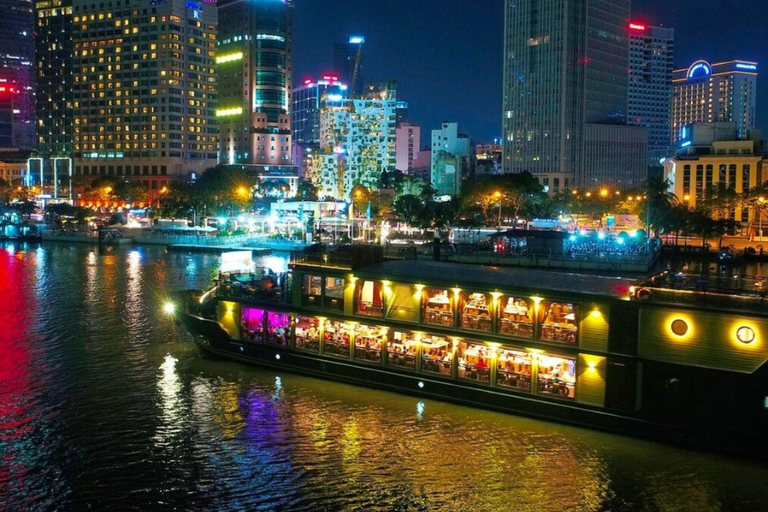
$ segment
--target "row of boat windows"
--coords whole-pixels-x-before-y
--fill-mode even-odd
[[[576,396],[576,358],[554,355],[534,354],[522,348],[508,347],[493,348],[482,342],[361,324],[307,316],[299,316],[246,307],[242,313],[242,338],[244,342],[290,347],[307,352],[346,359],[353,359],[370,364],[381,365],[417,372],[490,384],[494,374],[496,386],[572,399]]]
[[[579,309],[578,304],[550,301],[543,301],[537,306],[531,299],[506,295],[495,298],[493,294],[440,288],[424,288],[401,284],[386,284],[376,281],[357,281],[354,287],[354,314],[450,328],[456,328],[519,338],[571,344],[577,344]],[[304,275],[302,283],[302,302],[304,306],[344,311],[346,279],[341,278]]]

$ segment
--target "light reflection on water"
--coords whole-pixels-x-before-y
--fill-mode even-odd
[[[0,510],[443,510],[588,511],[611,510],[763,510],[768,496],[768,469],[761,464],[712,456],[616,436],[254,368],[206,358],[193,346],[188,335],[160,311],[169,289],[206,287],[215,271],[217,256],[169,253],[153,249],[99,251],[88,246],[50,245],[40,249],[18,245],[0,254]]]

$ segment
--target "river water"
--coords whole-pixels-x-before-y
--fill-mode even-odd
[[[768,506],[768,467],[760,463],[705,454],[639,440],[334,383],[205,358],[183,330],[160,311],[168,290],[207,287],[219,259],[213,255],[167,253],[160,249],[118,249],[101,253],[84,245],[50,244],[43,246],[0,245],[0,511],[74,510],[209,510],[330,511],[334,510],[459,511],[711,511],[766,510]],[[280,268],[286,261],[271,256],[261,263]]]

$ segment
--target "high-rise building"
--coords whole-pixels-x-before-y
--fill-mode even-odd
[[[170,0],[134,6],[117,1],[94,4],[86,0],[73,0],[73,88],[73,149],[75,173],[90,178],[101,176],[118,176],[145,184],[154,198],[169,181],[189,179],[216,165],[216,86],[214,69],[217,17],[215,4],[183,0]]]
[[[72,113],[74,97],[73,87],[74,67],[72,0],[44,0],[36,3],[36,17],[37,23],[35,39],[36,68],[35,89],[35,97],[37,128],[37,149],[45,169],[49,169],[48,163],[55,157],[70,158],[73,150]]]
[[[306,79],[302,85],[293,89],[292,112],[292,139],[294,144],[307,145],[315,145],[320,143],[320,115],[326,100],[336,103],[345,98],[349,87],[340,81],[336,75],[324,75],[322,79],[317,81]]]
[[[3,14],[0,20],[0,82],[7,90],[13,101],[10,146],[2,146],[22,149],[32,149],[36,146],[34,93],[35,57],[35,6],[32,0],[0,0],[0,8]]]
[[[584,0],[577,2],[562,0],[521,0],[506,3],[504,65],[503,126],[504,172],[531,172],[552,192],[577,186],[589,186],[593,181],[592,169],[586,167],[584,159],[584,133],[589,123],[608,124],[618,135],[626,130],[628,47],[627,29],[630,19],[630,0]],[[642,177],[628,175],[616,186],[631,186]]]
[[[432,130],[431,135],[431,182],[437,196],[456,196],[460,194],[463,175],[471,170],[472,152],[471,140],[466,136],[458,132],[458,123],[443,123],[440,129]]]
[[[346,99],[334,105],[327,103],[321,115],[321,140],[320,153],[317,158],[319,167],[316,179],[320,197],[348,198],[354,186],[358,184],[370,188],[378,188],[382,171],[391,171],[396,169],[396,111],[398,103],[395,98],[383,91],[366,98]]]
[[[670,132],[671,120],[672,75],[674,68],[674,29],[647,26],[642,23],[635,22],[629,24],[629,80],[627,118],[628,124],[646,127],[648,143],[648,159],[655,164],[669,155],[671,144]]]
[[[293,1],[289,0],[220,0],[218,4],[219,12],[219,37],[217,54],[219,91],[217,116],[219,120],[220,163],[244,166],[262,179],[287,179],[293,189],[298,172],[292,165],[292,143],[291,136]]]
[[[420,150],[421,138],[421,130],[420,126],[407,122],[397,124],[396,133],[396,169],[408,174],[413,168],[414,160]]]
[[[673,76],[672,129],[671,136],[675,146],[683,137],[680,131],[689,124],[707,122],[736,122],[738,139],[746,139],[749,131],[755,127],[757,73],[759,65],[754,62],[735,60],[713,64],[699,59],[687,68],[675,70]]]
[[[364,93],[363,62],[363,49],[365,41],[364,37],[354,35],[348,37],[347,41],[334,44],[333,53],[333,61],[334,71],[342,82],[348,83],[350,95],[357,96]]]

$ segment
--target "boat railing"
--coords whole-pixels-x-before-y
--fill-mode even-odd
[[[761,276],[723,276],[703,274],[691,274],[666,270],[636,282],[630,299],[645,302],[682,303],[699,303],[708,307],[719,307],[729,309],[739,309],[765,313],[768,309],[766,298],[768,291],[768,279]]]

